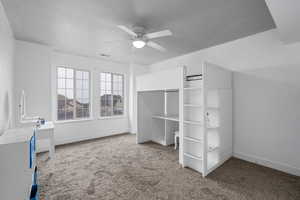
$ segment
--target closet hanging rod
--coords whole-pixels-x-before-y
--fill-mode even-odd
[[[202,74],[195,74],[193,75],[187,75],[186,77],[186,81],[191,81],[202,80]]]

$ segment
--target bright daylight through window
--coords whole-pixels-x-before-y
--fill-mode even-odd
[[[115,116],[119,116],[124,114],[124,75],[120,74],[104,72],[100,74],[100,116],[103,117]]]
[[[72,120],[88,118],[90,117],[90,73],[87,71],[77,70],[72,68],[58,67],[57,70],[57,120],[61,121],[62,120]]]

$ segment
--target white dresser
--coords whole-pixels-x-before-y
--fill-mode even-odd
[[[0,138],[0,200],[29,200],[32,186],[37,184],[36,166],[35,153],[35,130],[31,127],[29,128],[12,129],[5,132]]]

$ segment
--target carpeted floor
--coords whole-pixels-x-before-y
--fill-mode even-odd
[[[178,163],[178,152],[174,151],[172,147],[165,147],[151,143],[140,145],[135,144],[135,135],[122,135],[62,146],[57,147],[55,160],[48,160],[48,155],[45,153],[38,155],[40,194],[41,200],[116,200],[121,199],[134,200],[169,199],[182,200],[186,199],[205,200],[244,200],[248,199],[267,200],[300,200],[300,178],[283,173],[253,164],[237,159],[231,159],[204,179],[200,174],[192,170],[182,168]]]

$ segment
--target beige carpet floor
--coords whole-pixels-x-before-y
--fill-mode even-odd
[[[200,174],[190,169],[182,168],[178,163],[178,152],[174,151],[172,147],[165,147],[151,143],[140,145],[135,144],[135,136],[131,135],[122,135],[61,146],[56,149],[56,158],[49,161],[47,153],[39,154],[38,157],[40,193],[40,199],[45,200],[116,200],[120,199],[133,200],[171,199],[180,200],[253,200],[300,200],[300,178],[233,158],[212,173],[206,178],[202,178]]]

